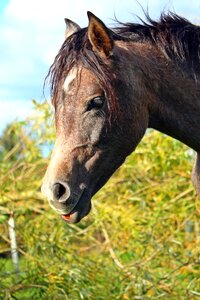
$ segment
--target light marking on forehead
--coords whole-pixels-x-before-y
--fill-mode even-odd
[[[73,80],[76,78],[77,74],[77,68],[73,68],[68,74],[64,82],[63,87],[63,88],[65,92],[69,92],[70,88],[70,86]]]

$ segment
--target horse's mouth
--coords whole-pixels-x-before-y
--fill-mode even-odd
[[[98,191],[109,177],[106,176],[106,180],[104,178],[100,177],[99,181],[97,183],[93,188],[94,189],[91,188],[89,193],[89,189],[85,189],[82,194],[79,200],[75,206],[70,213],[66,214],[61,214],[61,217],[63,221],[67,222],[72,224],[77,223],[84,217],[88,215],[91,209],[91,197]]]
[[[91,199],[84,191],[83,193],[77,204],[75,206],[70,213],[66,214],[61,214],[61,217],[63,221],[73,224],[77,223],[90,212],[91,208]]]

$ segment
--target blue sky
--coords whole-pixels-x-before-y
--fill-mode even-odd
[[[112,18],[116,15],[119,20],[124,21],[129,21],[134,20],[133,13],[143,17],[141,8],[136,0],[103,0],[99,1],[91,0],[58,0],[54,1],[44,0],[0,0],[0,106],[0,131],[9,122],[16,118],[22,119],[31,112],[31,99],[35,99],[39,101],[43,101],[43,82],[49,68],[63,41],[65,26],[63,19],[66,17],[76,22],[81,26],[87,26],[88,23],[86,14],[87,10],[91,11],[103,20],[107,24],[113,24]],[[172,10],[196,23],[200,23],[200,0],[169,0],[138,0],[144,8],[149,7],[150,15],[157,19],[163,9],[168,10]]]

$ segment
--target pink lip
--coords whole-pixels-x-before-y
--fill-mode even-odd
[[[66,215],[61,215],[62,219],[65,221],[69,221],[72,214],[70,213]]]
[[[79,211],[72,211],[72,212],[68,214],[64,214],[60,215],[63,221],[73,224],[78,222],[79,221],[78,212]]]

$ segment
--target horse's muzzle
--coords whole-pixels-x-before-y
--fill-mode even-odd
[[[91,208],[91,198],[83,186],[79,191],[80,192],[72,193],[68,184],[64,182],[57,182],[51,185],[47,185],[43,183],[41,190],[43,194],[47,197],[50,205],[57,213],[61,215],[62,219],[70,223],[75,223],[79,222],[82,218],[88,214]]]

